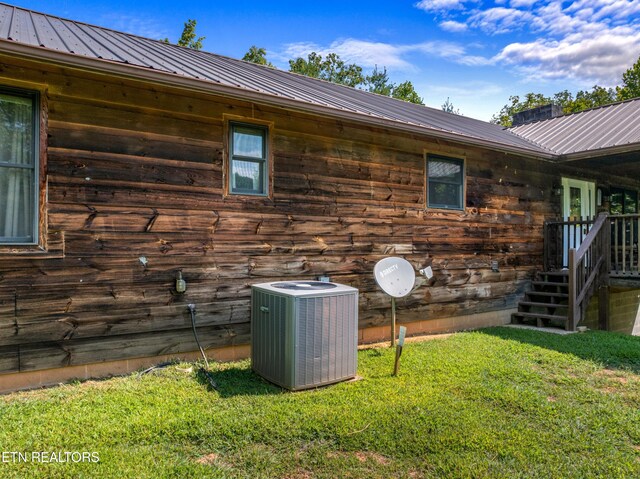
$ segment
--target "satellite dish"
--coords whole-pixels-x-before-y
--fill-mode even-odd
[[[401,298],[407,296],[413,289],[415,282],[415,272],[413,267],[409,262],[402,258],[396,257],[388,257],[377,262],[374,268],[374,275],[377,283],[383,291],[394,298]]]

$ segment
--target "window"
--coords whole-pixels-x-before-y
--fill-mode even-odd
[[[29,245],[38,243],[38,143],[38,94],[4,89],[0,89],[0,206],[0,243]]]
[[[432,155],[427,155],[427,207],[464,210],[464,160],[460,159],[444,157]]]
[[[229,193],[234,194],[255,195],[264,196],[268,195],[268,168],[267,161],[268,155],[267,140],[268,128],[260,126],[236,123],[230,123],[230,137],[229,141],[230,149],[229,174]]]
[[[638,212],[638,195],[637,191],[621,189],[622,188],[611,188],[610,205],[610,213],[614,215],[627,214],[634,214]]]

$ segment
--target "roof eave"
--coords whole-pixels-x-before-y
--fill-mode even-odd
[[[602,157],[629,153],[632,152],[640,152],[640,143],[631,143],[622,145],[578,152],[563,154],[558,157],[558,161],[563,162],[570,162],[590,159]]]
[[[556,160],[558,155],[536,149],[522,148],[424,126],[417,124],[382,118],[362,113],[353,112],[282,97],[270,94],[222,84],[209,80],[191,78],[169,72],[101,59],[96,59],[0,39],[0,52],[12,53],[28,59],[51,62],[64,66],[102,74],[107,73],[138,80],[143,80],[167,86],[178,87],[203,93],[224,95],[231,98],[286,108],[305,113],[309,112],[346,120],[444,139],[472,146],[479,146],[515,155],[544,160]]]

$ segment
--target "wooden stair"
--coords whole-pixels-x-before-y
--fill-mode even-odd
[[[560,327],[567,329],[569,323],[568,318],[568,271],[550,271],[537,273],[536,280],[531,283],[532,289],[525,293],[525,297],[518,304],[518,312],[512,314],[512,324],[534,324],[538,327]]]

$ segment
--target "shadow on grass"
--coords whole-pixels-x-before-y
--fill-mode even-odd
[[[282,394],[284,390],[268,382],[259,376],[249,368],[243,367],[227,367],[220,370],[213,370],[207,375],[205,370],[201,367],[196,373],[196,380],[210,391],[217,391],[221,397],[230,397],[242,395],[250,396]],[[215,389],[211,382],[210,378],[215,382]]]
[[[640,337],[616,333],[600,331],[562,335],[526,329],[496,327],[478,330],[482,333],[499,337],[506,340],[513,340],[564,353],[571,354],[584,359],[600,363],[605,367],[625,370],[640,373]]]

